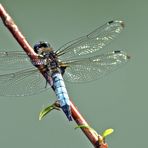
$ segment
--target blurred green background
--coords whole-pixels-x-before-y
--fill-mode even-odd
[[[57,49],[62,45],[67,42],[85,34],[88,33],[97,27],[111,20],[124,20],[126,28],[123,32],[112,44],[107,47],[114,50],[121,49],[126,49],[129,54],[132,58],[130,62],[125,66],[110,74],[94,82],[81,84],[76,84],[66,83],[67,88],[70,96],[90,125],[100,133],[105,129],[111,127],[115,129],[115,132],[110,136],[106,140],[111,148],[122,148],[129,147],[137,148],[141,147],[145,148],[148,146],[147,142],[148,124],[148,99],[148,72],[147,68],[148,58],[148,48],[147,44],[148,32],[148,21],[147,17],[148,13],[148,0],[60,0],[43,0],[39,1],[31,0],[1,0],[0,2],[3,4],[31,45],[33,45],[36,41],[41,40],[49,41],[54,48]],[[41,121],[38,120],[38,115],[43,106],[46,106],[54,101],[56,97],[52,91],[49,92],[51,93],[45,92],[41,94],[22,98],[8,98],[0,97],[0,147],[5,148],[27,148],[39,148],[43,147],[50,148],[93,148],[90,143],[80,130],[73,130],[76,125],[74,122],[69,123],[63,113],[54,111]],[[1,22],[0,25],[0,49],[15,50],[22,50],[10,33]]]

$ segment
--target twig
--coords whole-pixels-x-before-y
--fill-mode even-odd
[[[36,54],[23,35],[20,31],[17,26],[1,4],[0,5],[0,16],[5,26],[6,26],[13,36],[24,50],[29,57],[33,60],[38,59],[37,55]],[[81,128],[84,133],[90,141],[94,146],[96,148],[108,148],[108,144],[101,140],[102,136],[97,136],[93,131],[88,128]],[[88,126],[88,124],[82,116],[74,104],[71,101],[71,110],[73,118],[78,125],[84,125]],[[44,77],[44,72],[41,71],[39,67],[40,72],[43,74]]]

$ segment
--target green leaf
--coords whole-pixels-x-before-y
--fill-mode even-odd
[[[91,129],[91,127],[87,125],[79,125],[75,127],[75,129],[82,128],[86,128]]]
[[[82,128],[87,128],[92,131],[93,131],[96,136],[98,136],[98,133],[92,128],[88,125],[78,125],[80,126],[76,126],[75,129]]]
[[[104,137],[106,137],[114,132],[114,129],[110,128],[108,129],[107,129],[103,132],[101,137],[104,138],[102,140],[106,138]],[[75,129],[82,128],[87,128],[92,131],[93,131],[96,136],[99,136],[97,132],[92,128],[88,125],[79,125],[75,127]]]
[[[41,120],[44,116],[45,118],[45,114],[46,115],[54,109],[59,110],[60,110],[60,108],[56,106],[53,104],[49,106],[42,110],[39,114],[39,120]]]
[[[109,135],[113,133],[114,131],[114,129],[110,128],[108,129],[106,129],[102,134],[103,139],[104,138]]]

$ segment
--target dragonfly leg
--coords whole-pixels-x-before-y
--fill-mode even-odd
[[[66,67],[67,66],[64,66],[60,67],[61,74],[64,75]]]

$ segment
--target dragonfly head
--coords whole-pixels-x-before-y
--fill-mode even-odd
[[[37,54],[41,51],[39,50],[43,50],[40,48],[50,48],[50,44],[48,42],[42,41],[37,42],[34,46],[34,50],[36,54],[37,52]]]

